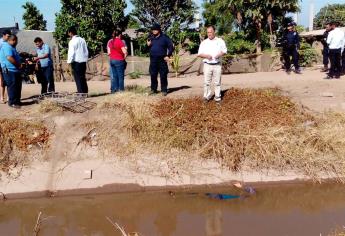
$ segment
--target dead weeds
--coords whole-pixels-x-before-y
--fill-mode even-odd
[[[345,117],[340,115],[328,114],[324,117],[315,118],[291,101],[288,97],[280,95],[280,91],[276,89],[263,89],[259,90],[243,89],[231,89],[225,93],[224,99],[220,105],[211,102],[206,104],[199,98],[177,99],[163,99],[154,104],[144,104],[137,101],[135,106],[130,103],[117,102],[116,108],[127,114],[124,120],[128,131],[136,142],[148,144],[148,148],[160,152],[176,149],[192,154],[197,153],[200,157],[215,159],[220,161],[234,171],[247,167],[258,170],[274,169],[282,171],[293,170],[317,179],[322,176],[337,177],[345,176],[345,134]]]
[[[2,170],[6,170],[14,163],[12,163],[15,158],[16,153],[24,153],[28,151],[29,147],[34,145],[38,145],[43,147],[48,142],[49,138],[49,133],[46,127],[42,123],[38,122],[21,120],[17,119],[0,119],[0,167]],[[26,160],[16,160],[16,162],[23,162]]]
[[[338,227],[330,233],[329,232],[328,236],[345,236],[345,228],[344,226],[340,227],[340,226]]]
[[[47,100],[44,100],[40,102],[39,107],[38,109],[40,113],[46,113],[53,112],[57,113],[58,112],[63,112],[63,108],[60,106],[55,102]]]

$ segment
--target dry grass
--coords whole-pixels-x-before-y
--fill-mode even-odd
[[[146,87],[138,85],[129,85],[125,87],[126,91],[131,92],[137,94],[141,94],[148,95],[150,91],[150,88],[148,87]]]
[[[173,149],[177,149],[184,153],[197,154],[202,157],[218,160],[232,170],[239,170],[245,167],[260,170],[272,169],[284,171],[290,170],[297,171],[317,179],[322,176],[328,175],[332,177],[338,177],[340,181],[345,174],[345,116],[337,114],[328,114],[323,117],[315,118],[298,107],[285,96],[281,96],[278,90],[274,89],[259,90],[239,89],[232,89],[225,94],[224,101],[220,106],[213,103],[204,104],[202,100],[197,98],[181,99],[165,99],[159,100],[155,103],[149,102],[141,97],[125,94],[103,103],[102,108],[115,110],[125,114],[117,125],[130,134],[130,142],[146,144],[148,149],[158,152],[165,152]]]
[[[64,109],[55,102],[47,100],[45,100],[40,102],[39,107],[38,109],[40,113],[58,112],[62,112],[63,110]]]
[[[81,127],[87,131],[94,130],[96,134],[94,140],[100,150],[107,154],[125,157],[137,155],[145,151],[149,153],[174,155],[180,157],[198,156],[203,158],[217,160],[225,166],[235,171],[247,169],[262,171],[268,170],[285,171],[292,171],[312,177],[318,180],[322,177],[334,177],[344,182],[345,170],[345,115],[330,113],[319,116],[312,116],[294,103],[287,97],[280,95],[280,91],[276,89],[263,89],[259,90],[241,89],[232,89],[226,92],[222,104],[218,105],[213,102],[205,104],[200,98],[176,99],[164,99],[148,96],[142,93],[126,92],[108,96],[98,104],[96,119],[86,121]],[[181,157],[180,162],[187,161]]]
[[[0,169],[4,170],[8,170],[9,166],[13,165],[14,160],[17,162],[26,161],[24,160],[16,160],[16,153],[23,153],[27,152],[29,147],[33,145],[39,145],[44,146],[48,141],[49,137],[49,133],[46,127],[42,123],[38,122],[29,121],[14,119],[0,119]]]
[[[338,227],[337,229],[332,231],[328,236],[345,236],[345,227]]]
[[[141,110],[142,107],[146,112],[147,110],[148,104],[152,102],[152,98],[149,98],[146,94],[136,91],[137,87],[133,87],[133,89],[129,89],[125,92],[119,93],[105,97],[102,101],[98,102],[97,108],[99,113],[98,117],[94,120],[85,122],[82,126],[86,131],[94,128],[96,133],[95,140],[98,144],[99,150],[105,154],[116,155],[120,157],[127,157],[135,153],[136,149],[139,149],[139,144],[134,142],[129,136],[127,123],[128,119],[128,112],[135,110]],[[141,91],[141,87],[137,88]]]

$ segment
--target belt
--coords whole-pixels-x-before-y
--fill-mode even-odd
[[[220,62],[216,63],[210,63],[204,62],[205,64],[212,65],[220,65]]]

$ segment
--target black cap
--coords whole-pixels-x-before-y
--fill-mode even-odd
[[[158,23],[154,23],[151,28],[151,30],[159,30],[160,32],[161,28],[161,27]]]
[[[289,22],[291,23],[287,23],[289,24],[287,26],[289,27],[298,25],[294,22]]]
[[[2,33],[2,35],[11,35],[11,31],[9,30],[4,30]]]

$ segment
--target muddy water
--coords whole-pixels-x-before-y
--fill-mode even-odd
[[[0,236],[32,235],[32,230],[35,224],[38,212],[42,211],[42,218],[46,218],[42,223],[39,235],[69,235],[73,236],[86,235],[120,235],[105,218],[107,216],[123,226],[127,232],[138,232],[142,235],[150,236],[155,235],[201,236],[236,235],[262,235],[266,236],[289,235],[315,236],[326,235],[334,229],[345,224],[345,186],[339,185],[291,185],[275,187],[263,187],[257,188],[257,195],[242,199],[218,200],[209,198],[199,191],[177,193],[174,197],[166,193],[138,193],[88,196],[45,199],[16,200],[0,202]],[[237,189],[207,189],[205,192],[241,194]]]

